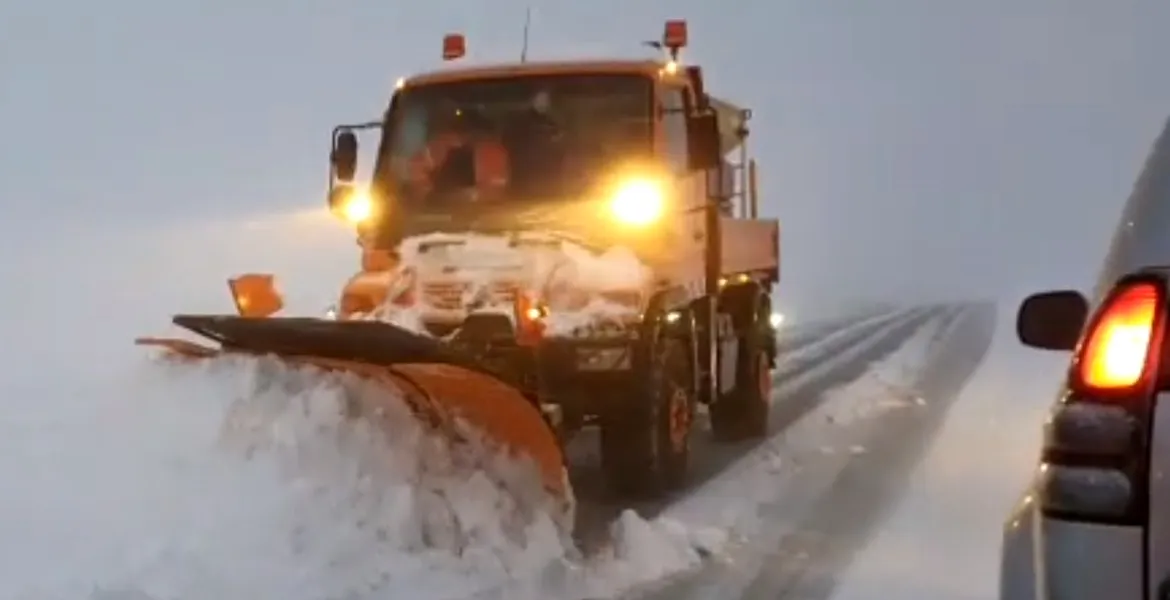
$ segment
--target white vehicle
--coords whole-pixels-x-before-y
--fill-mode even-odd
[[[1059,599],[1064,600],[1170,600],[1170,400],[1170,336],[1166,335],[1170,308],[1170,126],[1160,135],[1125,207],[1091,302],[1076,291],[1055,291],[1032,295],[1021,305],[1017,322],[1018,337],[1030,347],[1071,352],[1070,368],[1044,430],[1044,443],[1035,479],[1006,522],[1003,541],[999,596],[1001,600]]]

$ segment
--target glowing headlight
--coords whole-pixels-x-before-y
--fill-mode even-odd
[[[344,218],[352,224],[359,224],[369,219],[373,213],[373,202],[368,192],[361,190],[354,190],[345,200],[340,212]]]
[[[610,208],[616,220],[624,224],[636,226],[645,226],[658,220],[663,214],[665,207],[665,200],[662,188],[658,182],[648,179],[637,179],[626,182],[620,186],[611,201]]]

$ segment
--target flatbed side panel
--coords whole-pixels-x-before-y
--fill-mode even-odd
[[[724,216],[721,220],[722,232],[722,263],[721,274],[728,277],[744,274],[764,273],[774,281],[778,280],[780,260],[779,241],[780,232],[779,221],[775,219],[744,219]],[[704,230],[698,218],[688,221],[688,239],[684,241],[669,270],[671,282],[687,290],[689,296],[692,300],[703,295],[705,276],[705,266]]]
[[[722,241],[723,275],[730,275],[761,271],[778,272],[780,262],[779,249],[779,221],[775,219],[743,219],[724,217],[722,221],[723,234]]]

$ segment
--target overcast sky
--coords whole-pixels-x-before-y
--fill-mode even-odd
[[[532,58],[646,54],[638,42],[659,36],[663,19],[683,16],[691,22],[691,60],[704,64],[712,91],[755,109],[752,145],[761,164],[761,186],[767,214],[780,217],[783,232],[781,301],[798,313],[869,299],[912,301],[921,298],[1018,295],[1033,287],[1088,284],[1142,159],[1169,112],[1170,3],[1163,0],[827,0],[671,0],[533,0]],[[40,244],[0,272],[29,281],[65,260],[96,273],[107,257],[150,259],[155,273],[166,273],[159,239],[133,237],[145,227],[184,234],[185,269],[215,243],[215,269],[250,269],[249,256],[231,257],[222,238],[200,239],[192,227],[321,210],[329,128],[336,123],[378,116],[397,77],[437,66],[442,33],[462,30],[474,60],[511,60],[518,56],[525,3],[519,0],[330,1],[218,0],[0,0],[0,165],[1,231],[13,242]],[[270,228],[251,253],[280,244],[282,254],[296,251],[298,233]],[[340,273],[353,267],[351,240],[342,233],[328,252]],[[102,278],[93,275],[73,287],[84,294]],[[316,284],[334,294],[337,281]]]

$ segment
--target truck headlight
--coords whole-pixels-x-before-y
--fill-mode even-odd
[[[610,202],[610,209],[614,218],[622,224],[634,226],[644,226],[654,223],[662,217],[665,209],[665,195],[660,183],[652,179],[643,179],[639,178],[626,181],[619,185]]]
[[[357,225],[369,220],[373,213],[373,202],[371,196],[367,191],[355,189],[346,197],[341,208],[341,214],[347,221],[354,225]]]

